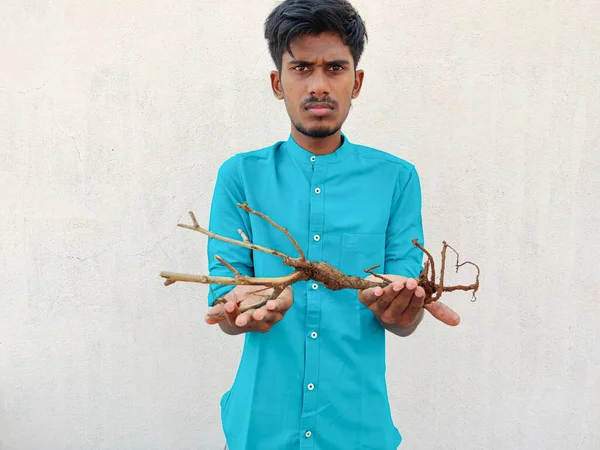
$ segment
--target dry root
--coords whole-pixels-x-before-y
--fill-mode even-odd
[[[231,244],[270,254],[281,258],[284,264],[295,269],[292,273],[286,276],[274,278],[263,278],[243,276],[228,262],[216,254],[215,258],[229,269],[234,277],[216,277],[168,272],[161,272],[161,277],[165,278],[165,286],[180,282],[192,282],[206,284],[231,285],[254,285],[263,287],[252,294],[261,296],[262,300],[254,304],[241,307],[241,312],[260,307],[264,305],[271,299],[277,298],[285,288],[299,281],[315,280],[330,290],[353,289],[360,290],[379,286],[384,288],[392,281],[373,272],[379,265],[364,270],[368,273],[383,281],[379,282],[355,276],[346,275],[326,262],[307,261],[300,246],[287,230],[274,222],[267,216],[250,208],[247,203],[236,205],[249,213],[257,215],[282,232],[289,238],[298,252],[299,256],[294,258],[275,250],[260,246],[250,242],[242,231],[238,230],[242,240],[238,241],[217,235],[199,226],[193,212],[189,212],[193,225],[178,224],[180,227],[200,232],[213,239],[217,239]],[[444,241],[442,251],[442,263],[439,284],[435,280],[435,262],[431,254],[414,239],[413,244],[424,252],[427,257],[424,268],[418,279],[419,285],[423,287],[426,293],[425,304],[439,300],[443,293],[460,290],[465,291],[473,291],[473,300],[479,287],[480,268],[470,261],[460,263],[458,253]],[[467,286],[444,286],[444,280],[446,253],[448,247],[457,255],[456,270],[465,265],[474,265],[477,269],[477,275],[475,283]],[[273,287],[273,293],[262,295],[257,293]],[[226,302],[223,298],[218,298],[214,304]]]

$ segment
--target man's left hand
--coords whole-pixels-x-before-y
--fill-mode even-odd
[[[381,275],[393,281],[393,282],[384,288],[376,287],[358,291],[358,297],[361,302],[370,309],[381,322],[385,324],[406,327],[410,326],[417,321],[424,308],[437,319],[450,326],[455,326],[459,324],[460,318],[452,309],[438,301],[424,305],[425,291],[418,283],[416,279],[395,275]],[[366,280],[381,281],[378,277],[370,275]]]

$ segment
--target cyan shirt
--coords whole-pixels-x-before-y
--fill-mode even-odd
[[[235,380],[220,402],[222,425],[230,450],[306,450],[359,449],[394,450],[401,443],[401,436],[391,417],[386,382],[385,331],[372,312],[359,302],[356,290],[330,291],[314,281],[293,284],[294,302],[284,318],[267,333],[246,332],[243,352]],[[281,232],[256,215],[246,213],[236,205],[247,201],[251,208],[263,213],[288,230],[298,242],[309,260],[326,261],[349,275],[368,276],[363,270],[381,264],[376,272],[417,278],[422,269],[423,253],[411,243],[415,237],[423,244],[420,182],[414,165],[387,152],[351,143],[342,133],[343,145],[331,154],[317,156],[299,146],[292,138],[262,149],[238,154],[224,162],[218,172],[210,215],[209,230],[240,241],[239,228],[253,243],[281,251],[295,258],[298,254],[290,240]],[[214,258],[218,254],[244,275],[260,277],[286,276],[294,270],[274,256],[211,239],[208,244],[209,271],[211,276],[232,276],[231,272]],[[231,290],[232,286],[211,285],[210,307],[216,298]],[[400,383],[403,374],[395,373],[390,378]]]

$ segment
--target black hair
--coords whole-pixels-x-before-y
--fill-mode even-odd
[[[264,36],[268,43],[270,54],[278,70],[281,71],[282,59],[285,50],[291,54],[291,41],[298,36],[305,35],[314,35],[324,32],[333,32],[339,35],[345,45],[349,46],[356,67],[362,55],[365,43],[368,39],[365,23],[351,4],[346,0],[285,0],[274,9],[268,17],[265,23],[265,31]]]

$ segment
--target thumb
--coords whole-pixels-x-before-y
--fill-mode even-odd
[[[438,301],[434,301],[434,302],[424,305],[424,308],[427,309],[430,314],[438,320],[450,326],[455,326],[459,325],[460,321],[459,315],[446,305]]]

